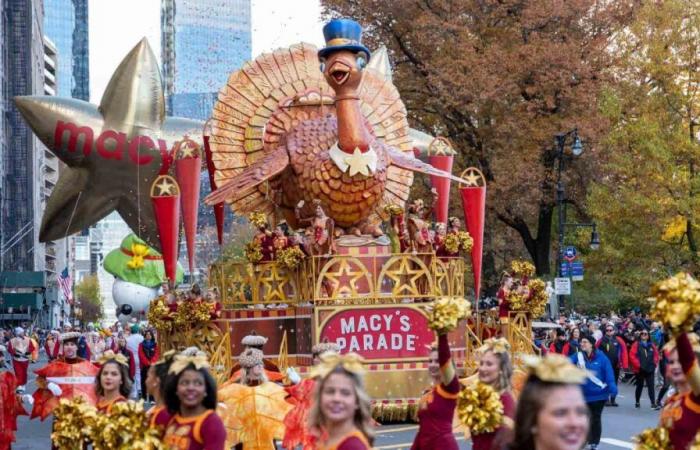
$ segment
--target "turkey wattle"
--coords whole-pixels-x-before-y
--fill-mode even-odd
[[[312,215],[313,200],[318,199],[327,215],[333,219],[336,226],[357,234],[381,235],[381,212],[387,204],[405,205],[413,179],[412,171],[462,180],[414,158],[405,108],[390,78],[375,68],[389,66],[381,61],[364,67],[370,55],[343,49],[332,51],[327,47],[321,52],[320,70],[316,48],[308,43],[260,56],[233,74],[220,94],[212,115],[210,144],[216,169],[215,178],[220,188],[206,198],[206,204],[213,205],[226,200],[239,215],[259,210],[270,214],[277,209],[292,226],[297,227],[294,208],[302,199],[305,204],[303,214]]]

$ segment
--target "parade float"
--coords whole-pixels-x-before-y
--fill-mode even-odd
[[[208,124],[165,116],[160,71],[145,39],[128,54],[114,73],[99,107],[86,102],[46,96],[16,98],[16,105],[36,134],[67,166],[48,202],[40,237],[46,241],[87,227],[116,209],[136,234],[118,250],[119,267],[111,270],[132,276],[157,259],[168,281],[166,290],[143,309],[164,350],[195,345],[209,353],[216,378],[222,383],[232,374],[233,357],[243,351],[242,338],[255,333],[269,338],[263,350],[267,358],[276,359],[281,370],[294,366],[304,375],[312,364],[311,347],[325,341],[337,343],[341,351],[362,354],[369,368],[366,384],[375,402],[375,416],[380,420],[406,420],[414,415],[421,392],[430,384],[427,368],[429,347],[435,338],[430,322],[431,306],[446,298],[473,305],[471,317],[449,333],[454,359],[462,373],[471,374],[476,368],[476,350],[484,339],[499,333],[507,335],[514,353],[532,353],[530,320],[539,310],[539,284],[518,275],[518,289],[508,289],[505,299],[516,307],[506,311],[508,326],[500,328],[495,313],[479,310],[482,253],[486,195],[485,178],[476,167],[452,175],[454,150],[449,140],[409,128],[406,110],[392,79],[386,48],[372,53],[360,43],[361,28],[353,21],[334,21],[336,26],[325,28],[326,46],[320,50],[307,43],[261,55],[233,73],[220,92]],[[200,172],[206,167],[213,192],[205,200],[215,211],[219,244],[223,244],[223,208],[229,205],[238,216],[247,216],[258,231],[240,260],[219,260],[209,266],[208,290],[177,291],[180,230],[184,230],[189,268],[194,271]],[[429,198],[410,197],[415,172],[427,175],[431,188]],[[457,183],[465,218],[447,217],[452,182]]]

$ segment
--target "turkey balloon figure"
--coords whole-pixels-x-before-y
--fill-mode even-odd
[[[391,204],[405,205],[415,171],[462,181],[415,158],[405,108],[396,89],[382,69],[389,67],[384,60],[370,61],[370,51],[361,44],[361,26],[352,20],[336,19],[328,23],[323,30],[327,46],[318,51],[313,45],[301,44],[260,56],[232,75],[220,93],[212,115],[210,143],[218,190],[206,197],[207,204],[213,205],[226,200],[239,215],[255,212],[281,211],[292,228],[299,228],[293,207],[304,201],[300,217],[313,216],[314,200],[320,201],[322,209],[334,221],[336,228],[352,234],[380,236],[383,231],[379,227],[384,207]]]

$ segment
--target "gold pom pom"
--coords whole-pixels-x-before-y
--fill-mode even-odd
[[[473,245],[473,240],[469,233],[465,231],[459,231],[457,234],[459,241],[461,249],[465,252],[471,252]]]
[[[454,233],[449,233],[445,236],[444,245],[445,248],[449,253],[454,254],[458,253],[460,248],[460,244],[459,237]]]
[[[267,225],[267,216],[265,213],[261,212],[254,212],[249,214],[248,218],[249,220],[253,225],[257,227],[261,227],[265,225]]]
[[[526,305],[526,309],[533,318],[541,317],[545,312],[546,305],[549,300],[549,296],[546,292],[546,285],[544,281],[540,279],[533,279],[528,282],[529,297]]]
[[[141,402],[128,401],[126,402],[116,403],[112,406],[110,414],[99,429],[92,435],[93,449],[98,450],[116,449],[123,450],[131,449],[146,450],[155,450],[163,448],[159,436],[159,431],[149,427],[149,420]]]
[[[396,204],[389,204],[384,207],[384,212],[390,216],[392,217],[400,215],[404,213],[404,211],[402,207]]]
[[[461,391],[458,397],[457,404],[457,410],[459,419],[470,431],[474,435],[493,432],[502,424],[503,418],[503,405],[500,399],[498,392],[489,385],[477,381],[475,385],[466,388]]]
[[[199,300],[185,300],[178,303],[177,308],[174,314],[174,323],[176,327],[192,327],[210,322],[211,316],[211,303]]]
[[[653,304],[651,311],[651,318],[664,324],[673,334],[692,329],[700,310],[700,283],[687,273],[680,273],[672,277],[657,283],[650,289],[653,297],[649,299]]]
[[[535,273],[535,266],[531,263],[527,261],[521,260],[515,260],[511,262],[511,272],[514,277],[518,277],[520,278],[533,276]]]
[[[633,439],[637,444],[635,448],[637,450],[664,450],[672,448],[669,436],[669,433],[667,429],[663,427],[659,427],[655,428],[647,428]]]
[[[281,250],[276,253],[275,259],[278,264],[282,267],[289,270],[293,270],[297,268],[301,262],[305,257],[305,255],[299,247],[295,246],[292,246]]]
[[[164,296],[160,296],[151,301],[147,315],[147,319],[150,325],[160,332],[169,332],[172,328],[172,318],[170,309],[168,306]]]
[[[77,397],[71,400],[61,399],[59,405],[54,412],[54,427],[51,436],[52,443],[60,450],[71,450],[83,448],[83,444],[88,440],[89,436],[85,434],[85,416],[90,410],[95,411],[94,407],[85,403],[85,400],[81,397]]]
[[[525,295],[517,290],[513,289],[508,294],[506,298],[508,302],[509,308],[512,311],[524,311],[526,308],[526,299]]]
[[[698,431],[695,436],[694,440],[691,443],[688,448],[688,450],[700,450],[700,431]]]
[[[460,320],[467,318],[471,315],[471,305],[466,299],[459,297],[441,297],[436,300],[426,308],[428,311],[428,323],[430,328],[440,334],[444,334],[457,328]]]
[[[245,248],[245,255],[249,262],[255,264],[259,262],[263,257],[262,252],[262,247],[260,243],[256,241],[254,241],[247,244]]]

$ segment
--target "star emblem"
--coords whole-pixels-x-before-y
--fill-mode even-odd
[[[144,38],[129,53],[118,66],[105,90],[99,106],[75,99],[50,96],[25,96],[14,99],[17,107],[37,137],[66,165],[47,203],[41,225],[40,238],[42,242],[64,238],[89,226],[116,210],[134,232],[152,247],[160,249],[160,242],[150,197],[151,185],[160,173],[167,173],[172,159],[172,149],[186,136],[201,136],[203,123],[197,121],[165,116],[165,105],[160,73],[155,55]]]
[[[358,173],[365,176],[369,176],[372,163],[376,166],[376,154],[371,148],[367,153],[362,153],[359,148],[355,148],[353,154],[345,157],[344,160],[349,168],[348,176],[352,176]]]
[[[199,149],[196,143],[189,139],[185,139],[181,144],[179,150],[179,158],[183,159],[186,158],[193,158],[199,156]]]
[[[475,168],[471,167],[466,169],[462,176],[462,177],[466,182],[467,187],[477,187],[485,185],[484,179],[482,173]]]
[[[156,181],[155,188],[159,191],[156,195],[160,197],[176,195],[178,191],[176,184],[168,182],[170,177],[161,177]]]

